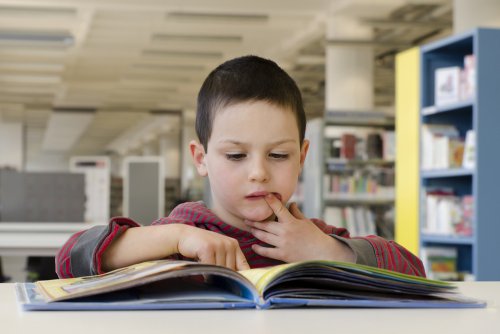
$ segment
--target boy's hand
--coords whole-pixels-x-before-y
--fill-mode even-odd
[[[238,244],[237,240],[214,232],[184,225],[186,228],[180,233],[177,245],[177,252],[185,257],[193,259],[205,264],[214,264],[227,267],[234,270],[245,270],[250,268],[246,259]]]
[[[333,260],[350,262],[354,262],[355,256],[353,252],[348,246],[326,234],[322,231],[310,220],[304,217],[294,202],[290,206],[290,212],[274,195],[269,195],[264,198],[277,217],[278,221],[258,222],[245,221],[245,223],[251,227],[251,231],[257,239],[275,247],[270,248],[257,245],[253,245],[253,249],[257,254],[286,262],[292,262],[306,260]]]

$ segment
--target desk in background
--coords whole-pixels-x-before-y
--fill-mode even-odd
[[[483,309],[312,309],[252,310],[133,311],[107,311],[23,312],[17,305],[14,284],[0,284],[0,332],[7,334],[21,334],[44,333],[57,334],[144,333],[187,333],[220,334],[229,333],[248,334],[335,333],[381,333],[430,334],[439,333],[468,334],[472,333],[491,334],[500,334],[500,282],[463,282],[458,284],[461,292],[468,296],[488,300],[488,307]]]
[[[19,222],[0,222],[0,256],[55,256],[57,251],[68,239],[73,234],[81,230],[90,228],[99,224],[87,223],[51,223],[39,222],[35,223]]]

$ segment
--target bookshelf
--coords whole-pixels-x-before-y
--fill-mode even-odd
[[[500,156],[495,149],[500,141],[500,132],[497,127],[500,122],[500,94],[497,89],[500,78],[500,30],[479,28],[460,35],[454,36],[423,46],[420,53],[421,63],[421,102],[420,126],[421,136],[420,159],[422,163],[420,167],[420,226],[419,230],[420,254],[425,264],[426,249],[453,249],[456,253],[456,268],[458,272],[465,273],[474,280],[500,280],[500,269],[496,255],[500,253],[500,229],[498,196],[500,187],[499,177],[500,165]],[[474,131],[475,162],[472,167],[438,168],[434,169],[423,163],[429,156],[429,151],[436,150],[426,143],[422,132],[427,125],[451,125],[457,129],[460,138],[464,138],[469,130]],[[452,191],[454,198],[458,199],[460,216],[465,210],[461,199],[468,198],[472,203],[470,214],[470,228],[466,234],[452,229],[450,233],[443,233],[429,227],[434,212],[438,215],[438,225],[446,220],[446,211],[434,211],[431,192],[440,190]],[[472,83],[475,88],[471,97],[460,94],[458,99],[445,104],[440,104],[439,90],[445,86],[436,84],[436,69],[458,67],[464,68],[464,58],[469,55],[473,55],[475,62],[475,74],[472,78]],[[465,74],[461,80],[467,81]]]
[[[386,136],[394,131],[394,117],[381,112],[365,111],[333,112],[326,112],[324,119],[313,119],[308,122],[306,137],[311,143],[302,175],[303,211],[307,217],[320,218],[335,226],[348,228],[352,235],[378,234],[390,239],[394,238],[393,216],[394,200],[394,158],[382,153],[390,151],[384,145]],[[351,150],[345,147],[345,134],[355,138],[354,152],[346,153]],[[368,151],[368,147],[373,147],[368,140],[369,136],[381,137],[375,141],[377,149]]]

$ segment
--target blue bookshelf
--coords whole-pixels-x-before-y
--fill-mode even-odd
[[[476,135],[475,167],[471,169],[457,168],[458,169],[420,170],[420,249],[427,247],[453,247],[457,249],[458,259],[457,264],[458,270],[470,273],[478,281],[500,280],[500,265],[498,259],[500,252],[500,154],[496,148],[500,145],[500,92],[499,88],[500,78],[500,30],[479,28],[468,32],[447,38],[421,47],[421,129],[423,124],[452,124],[457,128],[460,136],[465,136],[466,130],[474,130]],[[453,190],[457,196],[471,195],[473,199],[472,236],[442,235],[428,234],[423,228],[425,224],[425,195],[428,188],[448,188]],[[434,94],[435,88],[435,71],[439,68],[455,66],[463,67],[464,56],[474,54],[476,65],[476,90],[475,97],[442,106],[435,106]],[[421,144],[421,157],[424,149]]]

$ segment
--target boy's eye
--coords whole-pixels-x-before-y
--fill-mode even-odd
[[[226,153],[226,158],[231,161],[238,161],[244,159],[246,156],[246,154],[240,153],[228,153],[227,155]]]
[[[289,155],[284,153],[270,153],[269,156],[273,159],[279,160],[283,160],[287,159]]]

